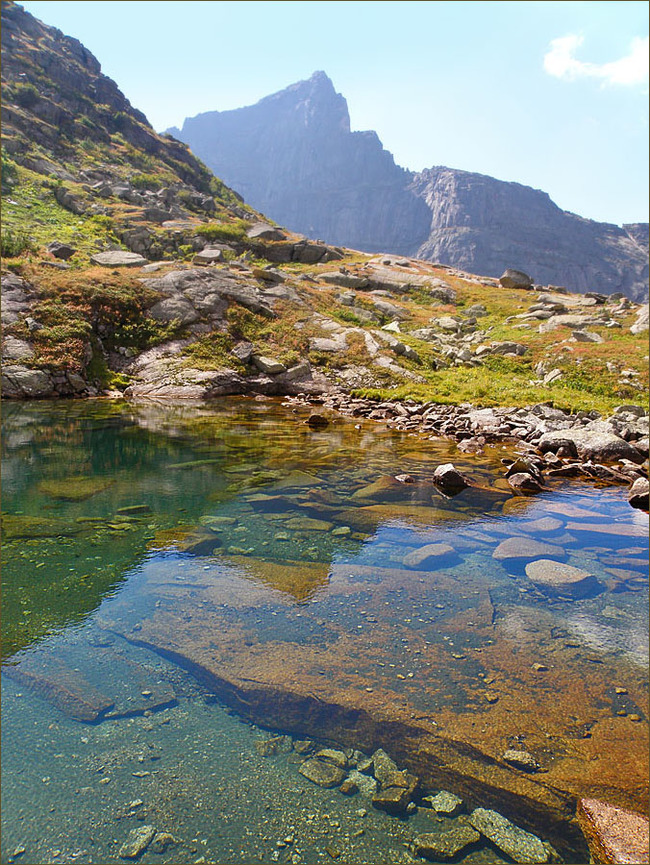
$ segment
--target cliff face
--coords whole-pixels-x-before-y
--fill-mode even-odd
[[[351,132],[347,104],[324,73],[320,72],[252,106],[225,112],[210,112],[185,121],[182,130],[171,130],[252,205],[293,230],[340,245],[372,252],[383,251],[438,261],[478,273],[499,277],[507,266],[528,271],[536,282],[563,285],[574,291],[622,292],[635,300],[643,300],[648,294],[647,224],[621,227],[587,220],[559,209],[543,191],[477,174],[437,166],[414,175],[397,166],[374,132]]]
[[[351,132],[347,104],[324,73],[318,71],[309,80],[300,82],[249,107],[225,112],[208,112],[185,121],[182,130],[169,130],[190,147],[227,184],[241,193],[247,202],[289,228],[329,242],[371,252],[388,250],[407,255],[427,239],[430,216],[426,206],[408,187],[411,174],[396,165],[374,132]]]
[[[427,204],[431,213],[430,236],[417,250],[417,257],[453,265],[469,271],[498,277],[506,266],[513,265],[526,271],[539,283],[564,285],[575,291],[621,292],[636,300],[642,300],[648,291],[647,226],[636,224],[621,228],[615,225],[588,220],[559,209],[545,193],[519,184],[502,182],[488,176],[436,166],[414,176],[411,187]],[[646,248],[642,246],[644,233]]]

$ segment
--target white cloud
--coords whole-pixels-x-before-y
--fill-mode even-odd
[[[544,69],[548,74],[561,79],[572,81],[582,78],[594,78],[602,80],[603,84],[630,86],[648,84],[649,53],[649,38],[634,37],[627,55],[615,61],[599,64],[578,60],[575,56],[576,50],[585,42],[581,35],[570,35],[552,40],[550,47],[544,58]]]

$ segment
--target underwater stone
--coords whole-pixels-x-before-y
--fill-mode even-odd
[[[540,556],[564,556],[564,551],[561,547],[536,541],[525,537],[512,537],[505,540],[498,545],[493,554],[493,558],[500,560],[523,558],[532,558]]]
[[[331,763],[322,761],[314,757],[308,759],[300,766],[298,771],[305,777],[322,787],[329,788],[339,786],[345,777],[345,772],[341,769]]]
[[[460,826],[449,831],[440,833],[424,833],[415,837],[412,844],[415,854],[437,861],[441,859],[450,859],[454,857],[462,850],[470,844],[477,842],[480,838],[479,832],[468,826]]]
[[[555,594],[568,595],[575,598],[581,598],[593,593],[599,589],[600,585],[595,576],[582,569],[547,559],[540,559],[526,565],[525,571],[530,581],[543,591],[549,594]]]
[[[533,772],[538,771],[540,767],[533,755],[526,751],[510,749],[504,752],[502,759],[515,767],[524,771]]]
[[[463,809],[463,803],[462,799],[450,792],[442,790],[437,795],[425,797],[422,801],[429,804],[430,807],[438,813],[450,817],[454,817]]]
[[[425,546],[409,553],[403,558],[403,563],[407,568],[417,569],[435,562],[439,559],[454,553],[454,549],[450,545],[443,543],[433,543]]]
[[[549,851],[538,837],[529,833],[518,827],[496,811],[481,808],[477,808],[471,814],[469,820],[473,827],[492,842],[501,850],[517,862],[523,865],[533,865],[533,863],[547,863],[549,859]]]
[[[120,858],[131,859],[135,859],[143,853],[152,841],[156,833],[156,829],[153,826],[145,825],[132,830],[131,831],[125,843],[121,846],[118,854]]]

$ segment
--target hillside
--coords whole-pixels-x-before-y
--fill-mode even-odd
[[[312,241],[277,227],[247,206],[180,143],[157,135],[100,69],[98,62],[76,41],[37,21],[15,3],[3,4],[3,273],[3,396],[13,398],[99,394],[200,398],[229,393],[330,393],[342,389],[381,398],[396,397],[447,404],[469,402],[480,406],[521,405],[552,400],[566,409],[609,410],[619,402],[647,400],[647,309],[619,296],[575,295],[542,286],[534,293],[451,267],[387,255],[372,256]],[[342,100],[329,94],[343,131],[347,122]],[[403,174],[383,150],[383,160],[398,181]],[[312,86],[328,92],[328,84],[319,78]]]
[[[211,111],[186,120],[173,134],[188,144],[220,177],[243,194],[247,201],[290,228],[325,241],[370,252],[382,251],[421,258],[498,278],[507,267],[516,267],[530,273],[536,283],[566,286],[572,291],[621,292],[638,302],[648,298],[648,224],[622,227],[588,220],[558,208],[546,193],[515,183],[508,183],[483,175],[439,166],[415,174],[399,168],[373,132],[351,132],[347,103],[322,71],[307,79],[248,107],[225,112]]]

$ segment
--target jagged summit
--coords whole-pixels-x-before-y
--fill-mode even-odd
[[[309,79],[298,82],[247,107],[233,110],[208,112],[186,119],[181,130],[169,130],[183,141],[230,186],[242,194],[247,202],[263,212],[272,212],[276,221],[313,238],[328,238],[329,242],[372,252],[391,250],[403,254],[427,239],[430,218],[426,207],[407,187],[410,174],[395,164],[392,155],[384,149],[375,132],[351,132],[347,103],[324,72],[318,70]]]
[[[639,301],[648,294],[647,224],[622,227],[588,220],[559,209],[542,190],[440,165],[415,174],[398,167],[374,132],[351,132],[347,103],[324,72],[317,73],[259,101],[256,105],[225,112],[211,112],[188,119],[175,134],[254,206],[296,231],[340,245],[371,252],[384,251],[428,259],[497,277],[510,265],[532,274],[537,281],[566,286],[574,291],[622,292]]]

